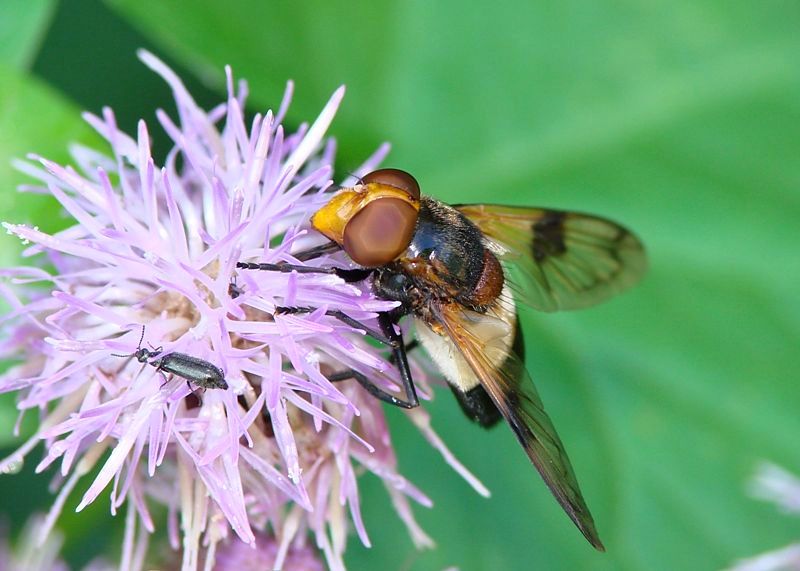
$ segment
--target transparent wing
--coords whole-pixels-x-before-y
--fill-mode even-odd
[[[511,277],[520,300],[538,310],[549,311],[576,309],[596,304],[629,287],[638,281],[646,270],[646,258],[643,246],[636,236],[625,228],[607,219],[584,214],[546,209],[479,204],[454,206],[479,227],[495,246],[494,250],[511,271]]]
[[[454,303],[436,309],[436,316],[445,332],[452,340],[508,423],[530,459],[561,506],[591,544],[599,550],[605,550],[598,536],[592,516],[583,498],[576,478],[562,443],[523,364],[508,349],[508,344],[500,337],[487,339],[483,333],[490,329],[491,322],[498,321],[495,317],[475,312]],[[506,329],[498,325],[494,330],[501,332]]]

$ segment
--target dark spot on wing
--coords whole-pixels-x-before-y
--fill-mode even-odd
[[[534,223],[532,228],[534,237],[532,247],[533,257],[539,263],[548,257],[561,255],[567,251],[564,239],[564,228],[563,224],[566,217],[566,213],[557,211],[546,211],[544,215],[539,220]]]

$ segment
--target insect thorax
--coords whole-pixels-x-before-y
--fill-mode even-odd
[[[431,303],[456,301],[479,311],[485,310],[499,294],[503,286],[504,278],[498,261],[484,245],[483,236],[479,229],[457,210],[432,198],[422,196],[418,222],[414,236],[405,254],[396,261],[376,271],[375,291],[382,298],[400,301],[408,313],[414,313],[422,317]]]

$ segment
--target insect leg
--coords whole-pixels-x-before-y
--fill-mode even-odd
[[[236,267],[240,269],[248,269],[266,271],[273,271],[287,273],[295,271],[299,273],[310,273],[335,274],[335,268],[320,268],[282,263],[266,263],[244,262],[237,262]]]
[[[361,373],[352,369],[342,371],[329,376],[328,379],[332,382],[337,382],[350,379],[354,379],[369,393],[374,397],[386,403],[408,409],[416,407],[419,403],[414,393],[413,400],[404,400],[396,397],[385,391],[376,385]]]
[[[405,346],[403,342],[402,334],[397,332],[395,329],[399,317],[394,317],[387,313],[380,313],[378,316],[378,322],[384,334],[396,342],[392,346],[392,357],[395,361],[399,371],[406,398],[411,408],[419,405],[419,401],[416,392],[407,358]]]
[[[158,368],[156,368],[157,372],[161,375],[164,380],[164,382],[160,385],[159,389],[162,389],[165,385],[169,383],[170,380],[163,371],[162,369]]]
[[[363,281],[374,271],[370,269],[344,269],[332,267],[313,267],[280,263],[265,263],[243,262],[237,262],[236,267],[240,269],[246,269],[266,271],[273,271],[285,273],[290,273],[294,271],[298,273],[335,275],[349,283]]]
[[[164,372],[163,363],[163,357],[148,362],[148,364],[154,367],[157,372],[161,375],[164,380],[164,382],[160,385],[159,389],[162,389],[171,379],[167,377],[166,373]],[[162,348],[160,347],[157,349],[159,350]]]
[[[418,347],[420,343],[417,339],[413,339],[413,340],[406,344],[404,348],[406,353],[411,351]],[[396,359],[394,354],[392,354],[389,359],[390,364],[396,364]]]
[[[228,287],[228,294],[231,299],[236,299],[245,291],[241,288],[240,288],[236,282],[236,275],[233,275]]]
[[[340,246],[333,241],[293,254],[293,256],[300,261],[307,261],[321,256],[327,254],[334,253],[341,250]]]
[[[396,345],[396,341],[369,327],[357,320],[349,316],[340,310],[327,310],[326,315],[334,317],[346,324],[358,329],[364,330],[367,335],[379,342],[393,347]],[[292,307],[278,306],[275,313],[282,314],[293,314],[310,313],[316,310],[312,307]]]

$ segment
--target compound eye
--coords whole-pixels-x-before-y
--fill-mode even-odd
[[[373,183],[377,183],[397,188],[406,192],[415,200],[420,200],[420,188],[418,183],[412,175],[405,171],[399,169],[389,168],[374,171],[367,174],[361,179],[364,184]]]
[[[380,198],[369,203],[356,214],[345,226],[343,234],[343,248],[353,261],[365,267],[377,267],[387,264],[395,259],[406,250],[415,232],[418,213],[416,209],[405,201],[395,198]]]

